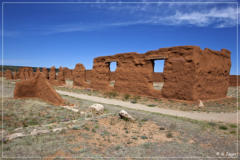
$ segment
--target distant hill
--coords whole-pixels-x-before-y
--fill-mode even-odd
[[[12,71],[12,72],[20,70],[18,69],[24,67],[30,67],[28,66],[16,66],[4,65],[2,66],[1,64],[0,69],[1,72],[3,67],[3,71],[6,71],[8,69]],[[34,72],[35,72],[38,67],[32,67]],[[39,67],[40,69],[41,71],[43,67]],[[56,68],[56,72],[58,72],[58,68]],[[49,72],[50,70],[50,68],[46,68],[48,69]]]

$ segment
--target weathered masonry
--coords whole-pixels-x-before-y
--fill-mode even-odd
[[[125,94],[140,95],[158,98],[163,97],[171,99],[190,100],[201,100],[222,98],[226,96],[229,85],[240,85],[237,82],[237,76],[230,77],[229,74],[231,66],[230,51],[223,49],[220,51],[216,51],[205,48],[204,51],[197,46],[180,46],[176,47],[162,48],[161,49],[149,51],[143,54],[141,54],[134,52],[118,54],[111,56],[104,56],[95,58],[93,68],[92,70],[86,70],[82,64],[77,64],[74,70],[71,70],[67,68],[60,68],[57,74],[54,65],[49,71],[45,68],[41,69],[45,78],[53,85],[65,85],[65,80],[73,80],[73,85],[105,91],[113,91],[120,92]],[[12,74],[11,71],[6,71],[3,75],[8,79],[19,79],[24,80],[34,78],[36,73],[34,73],[31,67],[24,67],[19,69],[19,72]],[[154,72],[156,67],[154,63],[158,60],[164,60],[164,69],[162,73]],[[115,72],[111,72],[110,67],[113,62],[117,64]],[[161,90],[154,88],[154,83],[156,82],[161,83]]]
[[[177,46],[179,47],[162,48],[157,50],[149,51],[144,54],[134,53],[136,52],[118,54],[111,56],[104,56],[95,58],[93,67],[90,87],[98,90],[115,91],[125,93],[148,96],[159,98],[160,97],[185,100],[212,99],[225,97],[227,93],[229,78],[229,74],[231,66],[230,51],[223,49],[220,51],[215,51],[208,49],[201,50],[199,46]],[[165,60],[163,74],[164,84],[161,91],[153,89],[153,80],[154,60]],[[111,72],[110,67],[110,62],[117,62],[117,67],[114,75],[115,81],[114,86],[109,85]]]

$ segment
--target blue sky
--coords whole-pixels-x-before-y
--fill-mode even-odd
[[[78,63],[83,63],[88,70],[92,68],[94,58],[100,56],[112,55],[117,53],[132,52],[136,52],[143,53],[147,51],[165,47],[184,45],[196,45],[201,47],[202,49],[207,48],[218,50],[225,48],[232,52],[232,63],[231,74],[237,74],[237,40],[236,36],[237,22],[237,3],[189,3],[189,1],[185,1],[186,3],[145,3],[145,1],[139,1],[140,3],[4,3],[3,17],[4,23],[4,58],[4,65],[17,65],[42,67],[61,66],[72,68]],[[110,2],[101,0],[96,1],[91,2]],[[156,67],[161,68],[161,64]],[[150,2],[157,2],[153,0]],[[73,1],[63,1],[67,2]]]

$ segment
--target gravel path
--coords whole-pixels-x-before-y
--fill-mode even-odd
[[[149,107],[145,105],[141,104],[134,104],[129,102],[125,102],[120,100],[104,98],[100,97],[92,96],[88,96],[88,95],[70,92],[63,91],[57,90],[58,93],[64,95],[65,95],[77,98],[84,99],[97,102],[100,103],[110,104],[113,105],[117,105],[128,108],[132,109],[141,110],[145,111],[152,112],[169,115],[180,117],[191,118],[189,119],[208,121],[222,122],[231,123],[238,123],[239,121],[237,114],[238,113],[215,113],[197,112],[181,111],[169,109],[165,109],[156,107]]]

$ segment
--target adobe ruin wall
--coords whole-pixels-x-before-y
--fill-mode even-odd
[[[45,67],[42,71],[51,84],[56,85],[64,85],[66,79],[73,80],[73,84],[76,86],[89,87],[97,90],[108,91],[114,91],[122,93],[136,95],[148,96],[158,98],[163,97],[171,99],[190,100],[200,100],[222,98],[226,96],[228,87],[229,85],[236,84],[236,78],[231,78],[229,74],[231,66],[230,51],[223,49],[220,51],[216,51],[205,48],[204,50],[197,46],[178,46],[176,47],[162,48],[141,54],[134,52],[118,54],[110,56],[103,56],[95,58],[92,70],[86,70],[82,64],[77,64],[73,70],[66,68],[60,68],[57,76],[55,67],[52,67],[49,73]],[[20,69],[16,76],[18,78],[24,80],[34,76],[31,69],[25,67]],[[154,73],[154,64],[155,60],[165,60],[163,73]],[[153,82],[164,82],[163,88],[159,90],[154,89]],[[115,72],[110,72],[110,62],[117,62],[117,67]],[[110,85],[110,81],[115,81],[114,85]]]
[[[95,58],[92,72],[91,83],[91,87],[98,90],[112,91],[113,90],[118,92],[149,96],[158,98],[162,96],[166,98],[186,100],[211,99],[222,98],[226,96],[228,84],[229,73],[231,65],[230,55],[230,51],[223,49],[220,51],[215,51],[208,49],[201,50],[199,46],[181,46],[177,47],[163,48],[157,50],[149,51],[144,54],[134,53],[135,52],[129,53],[118,54],[111,56],[104,56]],[[163,76],[164,84],[161,92],[154,89],[152,84],[153,80],[154,60],[165,60]],[[115,83],[114,87],[110,86],[109,84],[111,80],[111,72],[109,68],[111,62],[117,62],[117,68],[115,72]]]
[[[238,75],[230,75],[229,80],[229,86],[240,86],[240,76]]]

